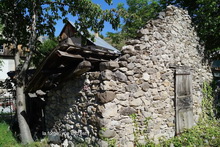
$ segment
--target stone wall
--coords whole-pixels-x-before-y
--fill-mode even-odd
[[[145,131],[151,139],[157,142],[160,137],[169,138],[175,136],[175,108],[174,104],[175,92],[175,79],[174,75],[176,67],[190,67],[192,74],[192,90],[194,121],[196,123],[201,111],[202,87],[202,83],[207,80],[211,80],[211,73],[203,61],[203,48],[199,43],[199,39],[194,29],[191,24],[191,20],[187,12],[172,6],[168,6],[164,12],[159,13],[158,18],[147,23],[145,27],[138,32],[139,38],[137,39],[128,41],[126,46],[122,47],[122,54],[117,60],[108,62],[100,63],[100,72],[94,72],[86,73],[80,77],[66,83],[58,89],[50,92],[46,109],[46,120],[49,131],[58,132],[69,143],[79,140],[104,146],[108,143],[100,140],[100,135],[103,138],[114,138],[118,146],[134,146],[134,125],[130,116],[135,113],[137,116],[136,120],[140,128],[144,130],[145,126],[144,124],[145,118],[151,118],[148,128]],[[144,144],[144,136],[139,136],[139,141]]]
[[[61,85],[56,89],[55,89],[48,94],[47,105],[45,109],[45,115],[47,130],[49,134],[49,138],[51,138],[52,143],[56,143],[58,144],[64,141],[65,142],[67,141],[70,145],[77,141],[78,142],[86,142],[92,145],[97,144],[99,137],[98,133],[100,130],[99,119],[101,116],[101,112],[99,111],[101,106],[97,101],[96,97],[100,82],[99,80],[100,72],[93,72],[91,73],[87,73],[79,77],[78,77],[71,81],[65,83],[65,85]]]

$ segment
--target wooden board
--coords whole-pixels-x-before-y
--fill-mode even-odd
[[[60,39],[61,41],[67,39],[69,36],[69,38],[75,35],[77,32],[73,26],[69,23],[67,23],[64,27],[60,35]]]
[[[192,78],[191,73],[189,69],[176,69],[175,80],[175,99],[176,117],[176,134],[179,134],[185,130],[183,129],[188,129],[192,127],[194,122],[193,121],[193,109],[192,90]]]

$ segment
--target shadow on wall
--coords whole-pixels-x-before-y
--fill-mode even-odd
[[[59,87],[59,89],[54,90],[49,93],[49,97],[48,102],[45,109],[46,111],[45,116],[46,120],[47,130],[51,130],[49,133],[55,132],[59,134],[62,142],[66,139],[73,142],[86,142],[90,144],[94,144],[97,143],[98,135],[99,130],[101,129],[98,117],[100,117],[99,107],[96,100],[95,95],[92,91],[91,87],[95,88],[97,83],[91,85],[88,79],[88,75],[83,75],[80,77],[78,77],[71,81],[69,81],[63,86]]]

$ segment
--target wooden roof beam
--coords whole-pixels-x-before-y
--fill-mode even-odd
[[[63,51],[57,50],[57,53],[59,57],[67,57],[79,59],[83,59],[85,58],[80,55],[71,54]]]

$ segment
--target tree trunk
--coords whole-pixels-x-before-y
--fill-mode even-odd
[[[28,55],[27,54],[26,59],[21,69],[19,69],[19,73],[16,72],[16,99],[17,111],[17,115],[20,132],[20,137],[21,141],[23,144],[27,144],[33,142],[33,140],[30,129],[28,124],[27,117],[26,106],[26,102],[24,90],[26,82],[25,80],[26,76],[26,72],[28,69],[31,61],[32,53],[33,49],[34,51],[34,47],[36,39],[36,19],[37,15],[36,4],[34,0],[33,2],[33,12],[32,21],[31,32],[31,36],[29,40],[29,47],[30,51]],[[17,71],[20,63],[20,55],[18,50],[16,50],[15,55],[15,65]],[[17,48],[17,43],[16,38],[13,38],[14,42],[15,48]],[[16,26],[15,24],[14,27]]]
[[[16,97],[17,111],[17,115],[20,132],[20,135],[22,143],[25,144],[33,142],[33,140],[29,126],[27,122],[27,121],[26,104],[24,90],[24,79],[25,78],[21,79],[22,84],[19,83],[16,88]],[[19,80],[18,78],[17,82]]]
[[[26,104],[26,100],[24,92],[25,78],[25,72],[21,71],[19,72],[21,73],[17,73],[16,82],[16,97],[17,115],[20,132],[20,137],[21,141],[23,144],[27,144],[33,142],[33,140],[29,126],[27,120]],[[18,68],[18,67],[20,63],[20,55],[17,49],[15,52],[15,67]],[[16,49],[16,42],[14,46]],[[19,69],[15,69],[17,70]]]

